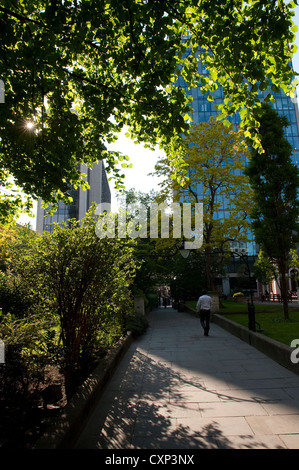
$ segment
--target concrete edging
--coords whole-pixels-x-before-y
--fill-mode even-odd
[[[212,316],[212,322],[254,347],[281,365],[299,376],[299,363],[295,364],[291,362],[291,355],[293,348],[270,338],[269,338],[261,333],[254,332],[243,326],[218,314],[214,313]],[[186,311],[195,315],[196,313],[194,309],[186,306]]]
[[[108,353],[89,376],[57,417],[57,418],[50,421],[45,433],[38,439],[33,448],[36,449],[72,449],[79,435],[92,412],[96,403],[104,389],[105,386],[111,376],[125,353],[133,341],[133,337],[130,332],[126,337],[120,340]]]
[[[257,349],[284,367],[296,374],[299,375],[299,364],[292,363],[291,358],[292,348],[282,343],[267,337],[261,333],[252,331],[241,325],[218,314],[213,314],[213,322],[249,344]]]

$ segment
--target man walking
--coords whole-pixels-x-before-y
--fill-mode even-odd
[[[204,336],[208,336],[210,325],[210,313],[212,302],[211,296],[207,295],[207,290],[203,290],[201,295],[198,300],[197,304],[196,309],[200,314],[200,321],[202,326],[204,330]]]

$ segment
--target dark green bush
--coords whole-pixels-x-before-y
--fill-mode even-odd
[[[21,319],[15,319],[9,314],[0,316],[0,337],[3,341],[5,346],[5,363],[0,365],[0,414],[1,418],[0,427],[0,439],[5,445],[22,446],[22,442],[26,437],[25,433],[26,429],[32,422],[33,415],[38,412],[41,401],[40,388],[43,383],[46,364],[50,363],[50,359],[44,349],[44,330],[40,321],[27,318]]]
[[[157,294],[147,294],[147,298],[149,303],[149,305],[151,308],[152,309],[156,308],[158,305],[158,298]]]
[[[129,317],[128,317],[126,325],[128,331],[133,332],[131,333],[135,336],[139,336],[145,333],[149,325],[148,321],[146,317],[146,316],[138,314],[135,313]]]
[[[0,273],[0,306],[2,309],[2,313],[5,314],[11,313],[13,315],[18,318],[22,318],[26,316],[31,305],[31,300],[27,292],[20,279],[16,276],[8,273],[9,274]]]

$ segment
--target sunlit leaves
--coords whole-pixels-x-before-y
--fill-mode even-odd
[[[222,118],[228,122],[227,116],[241,108],[242,125],[249,136],[259,145],[258,135],[252,112],[259,105],[258,92],[273,87],[267,99],[271,100],[273,90],[280,87],[287,92],[292,92],[290,60],[295,50],[294,43],[296,28],[292,21],[294,2],[255,0],[227,0],[223,2],[176,0],[169,2],[130,0],[108,0],[104,2],[93,0],[54,2],[26,0],[18,2],[18,8],[5,1],[0,8],[0,29],[2,48],[0,52],[1,78],[5,82],[6,106],[0,106],[1,165],[15,177],[18,184],[27,192],[51,202],[53,193],[66,193],[65,181],[79,184],[80,176],[75,166],[80,162],[89,163],[106,158],[108,169],[115,175],[116,184],[122,184],[116,170],[119,154],[108,151],[108,143],[115,141],[115,135],[125,126],[129,127],[131,137],[136,141],[175,150],[179,134],[187,134],[190,123],[184,116],[190,114],[189,100],[184,91],[175,87],[178,76],[182,75],[189,88],[200,86],[211,102],[217,87],[216,81],[222,86],[227,100],[221,108]],[[20,117],[33,118],[39,122],[39,131],[29,137],[22,134],[16,123]],[[198,68],[198,56],[211,75],[200,74]],[[174,153],[172,158],[178,174],[182,160]]]
[[[175,176],[175,167],[169,159],[165,158],[159,160],[156,166],[156,172],[163,177],[161,197],[174,194],[176,199],[185,202],[202,202],[204,206],[204,242],[203,247],[223,246],[230,239],[246,240],[248,233],[248,210],[251,204],[249,182],[248,178],[242,173],[249,154],[241,132],[237,133],[231,130],[222,122],[211,119],[209,123],[202,123],[192,126],[190,133],[182,142],[181,151],[184,155],[185,167],[179,182]]]

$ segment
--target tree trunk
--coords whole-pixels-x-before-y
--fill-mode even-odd
[[[281,287],[281,293],[283,305],[284,314],[284,318],[287,320],[289,319],[288,300],[288,291],[286,275],[286,264],[283,260],[280,264],[281,284],[280,289]]]

